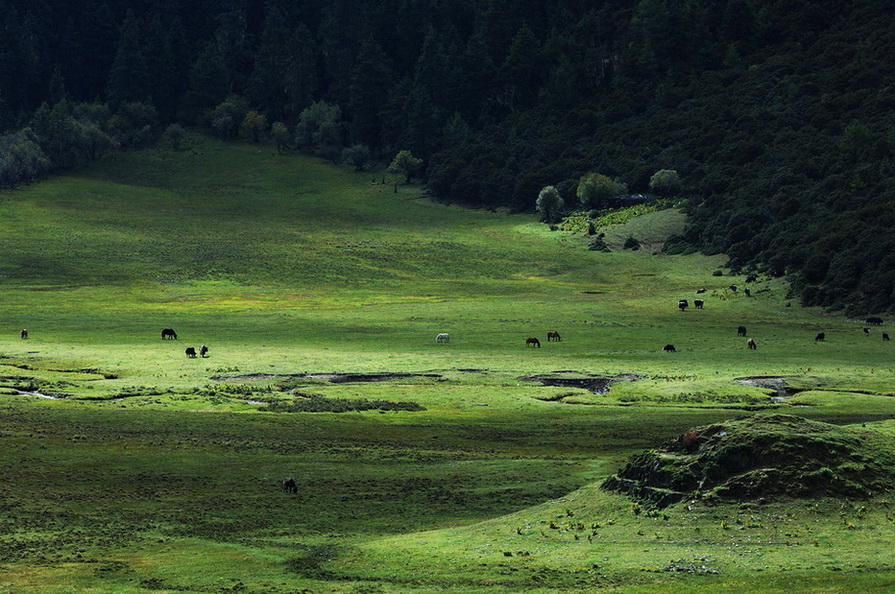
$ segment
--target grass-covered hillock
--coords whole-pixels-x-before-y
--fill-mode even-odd
[[[733,499],[752,499],[770,496],[806,497],[821,496],[868,497],[892,486],[895,473],[891,458],[880,458],[880,452],[867,444],[866,438],[849,429],[790,415],[773,414],[717,423],[691,430],[663,448],[636,454],[619,473],[604,482],[603,488],[625,492],[640,500],[647,500],[659,505],[668,505],[694,493]]]

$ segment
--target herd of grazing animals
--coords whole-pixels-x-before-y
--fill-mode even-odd
[[[864,322],[870,325],[880,325],[884,323],[884,319],[877,317],[867,317]],[[678,302],[678,308],[682,313],[686,310],[690,302],[686,299],[680,299]],[[749,338],[746,343],[749,350],[757,350],[757,344],[753,338]],[[815,342],[824,342],[826,337],[825,332],[818,332],[815,337]],[[747,333],[746,326],[740,325],[737,330],[738,336],[745,337]],[[704,299],[694,299],[694,304],[697,309],[703,309],[704,303]],[[677,352],[673,344],[668,344],[663,347],[664,352]],[[730,285],[727,289],[735,294],[738,290],[738,285]],[[864,336],[869,336],[871,332],[869,327],[863,327],[862,329]],[[885,332],[881,334],[883,341],[890,341],[889,334]],[[700,295],[706,293],[706,288],[698,288],[695,293]],[[747,297],[751,297],[751,290],[748,288],[744,288],[743,292]],[[746,281],[755,280],[754,277],[749,277]]]

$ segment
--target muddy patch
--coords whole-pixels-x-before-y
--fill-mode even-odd
[[[37,391],[30,391],[16,390],[16,395],[21,396],[26,396],[33,397],[50,400],[61,400],[66,398],[66,395],[58,394],[44,393]]]
[[[580,374],[576,377],[566,377],[559,374],[571,374],[576,372],[568,371],[563,371],[552,374],[531,375],[519,377],[520,380],[540,382],[544,386],[550,387],[577,388],[586,390],[594,394],[603,395],[608,393],[612,385],[619,382],[637,380],[637,376],[630,374],[623,374],[612,376],[597,376]],[[547,401],[560,401],[568,395],[563,395],[558,397],[546,398],[538,398]]]
[[[249,374],[226,376],[214,376],[210,379],[217,381],[248,381],[274,379],[294,379],[321,380],[333,383],[348,383],[381,382],[398,379],[421,378],[443,379],[440,374],[425,374],[390,372],[384,373],[310,373],[288,374]]]
[[[761,388],[762,389],[775,391],[776,395],[771,396],[772,401],[778,403],[784,402],[793,396],[806,390],[788,387],[784,377],[770,376],[754,376],[749,377],[736,378],[736,381],[744,385]]]

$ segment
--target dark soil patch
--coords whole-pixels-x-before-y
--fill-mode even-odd
[[[633,457],[623,470],[603,483],[603,489],[625,492],[635,499],[663,507],[697,493],[713,495],[724,499],[745,500],[770,496],[803,497],[826,496],[864,498],[895,485],[895,469],[891,460],[879,455],[879,450],[868,445],[865,436],[841,427],[788,415],[762,415],[693,429],[660,449],[644,452]]]
[[[227,376],[212,376],[211,379],[215,381],[224,381],[228,382],[233,381],[251,381],[271,379],[281,376],[273,374],[256,373],[258,374],[246,374]]]
[[[442,378],[437,374],[392,373],[309,373],[293,375],[294,378],[325,379],[332,383],[345,383],[378,382],[419,377],[434,378]]]
[[[621,381],[634,381],[638,377],[630,374],[623,374],[615,376],[564,377],[559,375],[533,375],[520,377],[521,380],[528,381],[536,381],[545,386],[552,387],[578,388],[587,390],[595,394],[601,395],[608,393],[611,385]],[[563,398],[549,398],[548,401],[560,400]],[[558,373],[575,373],[570,371],[557,372]]]
[[[332,383],[350,383],[377,382],[420,377],[442,379],[440,374],[423,374],[388,372],[385,373],[310,373],[288,374],[246,374],[230,376],[214,376],[210,379],[217,381],[247,381],[271,379],[299,379],[326,380]]]

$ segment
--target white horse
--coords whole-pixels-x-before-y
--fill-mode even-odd
[[[435,339],[436,344],[441,343],[446,343],[450,342],[450,335],[447,333],[438,333]]]

